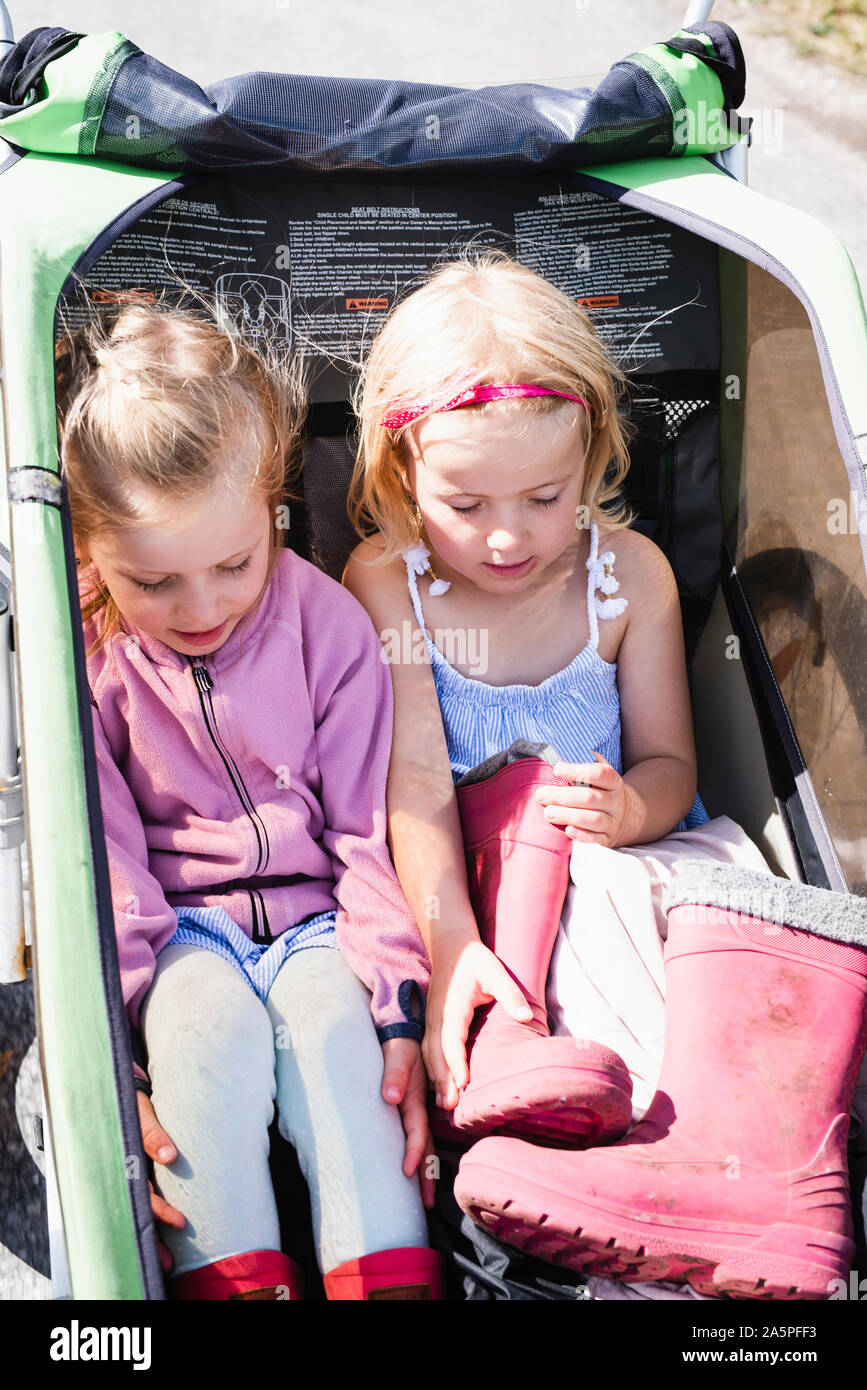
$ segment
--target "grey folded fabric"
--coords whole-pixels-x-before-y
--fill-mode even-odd
[[[665,895],[666,910],[681,904],[702,904],[738,912],[781,926],[787,926],[851,945],[867,948],[867,899],[854,895],[798,883],[731,865],[685,859],[677,868],[676,873]]]
[[[553,766],[565,760],[550,744],[520,739],[516,739],[507,749],[493,754],[466,772],[455,784],[458,787],[484,781],[509,763],[532,757],[538,758]]]

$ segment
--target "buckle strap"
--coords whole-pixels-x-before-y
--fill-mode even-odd
[[[54,470],[37,466],[24,466],[10,469],[8,475],[8,495],[11,503],[30,501],[39,501],[60,508],[61,504],[63,485],[60,475]]]

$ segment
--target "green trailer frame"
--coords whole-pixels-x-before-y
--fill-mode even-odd
[[[125,225],[177,186],[174,175],[80,157],[72,144],[68,156],[30,153],[0,170],[0,337],[3,377],[3,457],[10,503],[0,516],[0,538],[11,550],[22,764],[31,877],[33,947],[42,1069],[72,1296],[77,1299],[142,1299],[146,1295],[129,1180],[141,1155],[127,1154],[122,1133],[98,922],[97,855],[82,749],[82,729],[91,716],[83,700],[81,633],[76,629],[77,594],[70,593],[70,560],[60,504],[54,373],[55,316],[62,289],[84,253],[106,227]],[[591,189],[687,228],[783,282],[802,305],[813,331],[841,459],[840,488],[864,485],[867,457],[867,321],[856,274],[845,249],[824,225],[739,183],[707,157],[689,156],[580,169]],[[847,888],[844,875],[830,886]]]

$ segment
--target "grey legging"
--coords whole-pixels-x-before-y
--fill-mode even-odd
[[[235,967],[211,951],[195,946],[173,945],[158,954],[154,979],[141,1012],[156,1114],[179,1152],[174,1164],[156,1167],[157,1190],[188,1219],[185,1229],[161,1228],[178,1274],[246,1250],[280,1249],[278,1218],[268,1165],[268,1130],[276,1100],[280,1132],[294,1147],[310,1190],[317,1257],[322,1273],[370,1252],[428,1245],[425,1217],[416,1179],[403,1176],[404,1134],[398,1111],[380,1098],[383,1061],[370,1014],[369,995],[334,947],[305,948],[286,958],[263,1005]]]

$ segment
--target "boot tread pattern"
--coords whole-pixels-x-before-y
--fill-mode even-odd
[[[697,1293],[718,1299],[773,1301],[821,1300],[829,1297],[831,1281],[841,1273],[836,1266],[805,1267],[802,1283],[792,1284],[791,1272],[774,1274],[774,1254],[732,1250],[724,1257],[687,1252],[654,1254],[647,1242],[639,1243],[614,1235],[592,1233],[587,1227],[577,1227],[569,1234],[549,1226],[550,1213],[541,1216],[521,1211],[511,1199],[503,1203],[499,1212],[471,1203],[464,1208],[495,1237],[555,1266],[572,1268],[586,1275],[595,1275],[630,1282],[666,1281],[691,1285]],[[768,1271],[759,1275],[759,1263]]]

